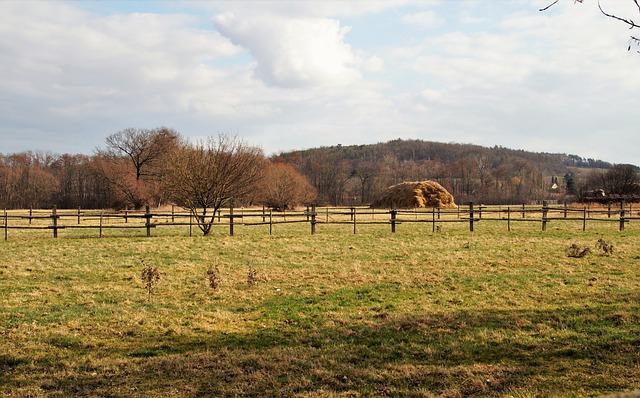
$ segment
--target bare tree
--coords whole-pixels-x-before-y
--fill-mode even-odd
[[[350,172],[351,168],[349,162],[338,152],[323,150],[312,154],[304,159],[303,166],[301,170],[307,177],[312,185],[318,190],[318,202],[323,203],[336,205],[342,201],[345,191],[346,184],[350,177]]]
[[[170,199],[178,205],[190,210],[197,222],[204,235],[208,235],[211,231],[217,210],[234,199],[248,194],[250,190],[255,189],[257,183],[262,176],[266,160],[261,149],[256,147],[250,146],[238,138],[222,134],[215,138],[210,138],[194,145],[184,144],[172,154],[164,183],[165,189]]]
[[[140,179],[144,176],[154,176],[157,171],[158,164],[167,153],[170,148],[176,144],[179,139],[179,134],[174,130],[163,127],[152,129],[142,129],[128,128],[108,136],[105,140],[107,144],[107,149],[99,152],[106,157],[128,157],[134,167],[136,180]]]
[[[380,165],[379,165],[372,161],[361,161],[357,168],[352,171],[351,177],[357,181],[358,189],[358,194],[360,197],[360,204],[368,203],[372,200],[374,196],[380,194],[375,191],[375,187],[376,179],[380,180],[379,176],[380,172]]]
[[[119,193],[124,204],[139,208],[153,201],[160,201],[160,192],[158,188],[158,183],[163,174],[168,156],[178,145],[180,141],[180,135],[174,130],[163,127],[152,129],[144,129],[128,128],[108,136],[105,140],[107,145],[106,149],[97,151],[96,161],[101,173],[114,187]]]
[[[636,166],[628,164],[618,164],[606,171],[595,170],[587,176],[584,188],[587,192],[586,196],[594,196],[590,193],[600,190],[606,194],[607,198],[628,196],[629,197],[640,194],[640,175]]]
[[[305,177],[301,174],[291,165],[284,163],[271,163],[267,168],[261,186],[262,203],[277,210],[284,210],[292,208],[297,205],[311,202],[317,197],[317,191],[308,181]]]
[[[158,190],[156,182],[152,180],[136,179],[133,166],[127,159],[122,157],[112,158],[96,155],[93,160],[93,165],[101,176],[108,181],[114,192],[114,202],[111,204],[118,208],[129,207],[139,209],[148,204],[152,203],[157,195]]]

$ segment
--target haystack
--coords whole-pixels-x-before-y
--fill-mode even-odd
[[[423,181],[419,182],[404,182],[390,187],[385,190],[378,200],[374,201],[371,207],[380,208],[389,208],[393,207],[400,208],[455,208],[454,198],[447,190],[438,183],[433,181]]]

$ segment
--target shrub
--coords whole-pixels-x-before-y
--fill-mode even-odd
[[[585,256],[590,252],[590,248],[586,247],[582,247],[574,243],[566,250],[568,257],[581,258]]]
[[[604,239],[600,238],[597,242],[595,247],[601,250],[607,255],[611,255],[613,252],[613,244],[611,244],[607,243]]]
[[[142,260],[143,269],[141,274],[141,278],[143,282],[148,293],[148,298],[150,302],[151,298],[154,289],[155,289],[160,278],[159,269],[150,265],[145,265],[144,260]]]
[[[221,281],[220,272],[219,268],[217,264],[213,264],[215,265],[210,265],[207,271],[207,278],[210,288],[214,290],[217,290],[220,285]]]
[[[255,286],[258,282],[258,275],[257,271],[253,265],[249,263],[249,268],[247,278],[247,283],[249,287],[251,287]]]

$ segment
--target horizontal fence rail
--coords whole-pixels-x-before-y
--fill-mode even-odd
[[[280,212],[265,208],[225,208],[215,214],[214,225],[228,229],[230,235],[234,234],[234,227],[269,226],[270,236],[275,225],[290,224],[309,224],[310,234],[315,234],[318,225],[333,224],[351,225],[354,235],[360,226],[386,224],[394,234],[399,225],[415,223],[430,224],[433,232],[439,231],[442,226],[448,223],[466,223],[471,233],[480,224],[490,222],[503,222],[509,232],[514,223],[540,223],[542,232],[546,230],[548,224],[566,221],[580,221],[584,232],[590,223],[615,223],[620,231],[624,231],[626,223],[640,219],[640,213],[630,204],[622,203],[615,207],[556,205],[550,206],[545,202],[541,205],[495,206],[470,204],[451,209],[375,209],[367,207],[324,207],[308,206],[305,210]],[[49,230],[55,239],[61,231],[78,229],[95,230],[97,237],[102,237],[107,230],[140,230],[149,238],[154,228],[177,227],[188,227],[189,237],[199,230],[195,216],[189,212],[172,207],[170,211],[152,211],[148,208],[143,211],[69,210],[3,210],[1,227],[4,231],[4,240],[8,239],[10,230]]]

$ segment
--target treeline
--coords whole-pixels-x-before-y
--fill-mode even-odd
[[[50,153],[29,151],[13,154],[0,154],[0,208],[10,209],[23,208],[93,208],[139,209],[146,205],[176,204],[192,210],[202,222],[216,210],[232,201],[238,206],[261,204],[277,209],[284,209],[315,200],[316,191],[292,165],[272,162],[265,157],[261,149],[247,144],[238,138],[222,135],[191,144],[173,129],[162,127],[153,129],[126,129],[105,137],[105,148],[97,149],[93,155],[58,155]]]
[[[117,207],[119,200],[111,184],[99,171],[96,160],[94,156],[65,154],[59,155],[48,153],[27,151],[19,153],[6,155],[0,154],[0,206],[7,209],[23,208],[50,208],[54,206],[61,208],[102,208]]]
[[[128,208],[175,203],[188,207],[193,205],[195,198],[182,198],[179,191],[192,190],[194,197],[210,206],[219,207],[232,200],[237,205],[263,204],[278,210],[312,202],[324,205],[358,205],[371,203],[389,186],[405,181],[433,180],[444,186],[454,197],[457,203],[476,202],[497,204],[524,203],[549,199],[584,200],[594,196],[610,198],[638,195],[638,167],[630,165],[616,165],[575,155],[536,153],[499,147],[490,148],[467,144],[441,143],[417,140],[397,140],[371,145],[325,147],[283,153],[266,158],[258,148],[249,146],[234,137],[221,136],[206,143],[190,144],[174,129],[161,127],[153,129],[124,129],[105,138],[105,146],[88,155],[56,154],[30,151],[12,154],[0,154],[0,208]],[[251,185],[224,193],[221,199],[217,187],[237,186],[247,173],[237,173],[236,167],[242,166],[241,159],[257,159],[251,170]],[[224,179],[233,174],[236,181]],[[209,192],[200,192],[202,187],[210,188]]]
[[[461,203],[470,201],[495,204],[520,203],[549,199],[582,200],[594,189],[604,188],[601,176],[615,166],[603,161],[583,158],[575,155],[530,152],[499,147],[488,148],[475,145],[397,139],[386,143],[370,145],[324,147],[278,154],[275,160],[292,164],[307,177],[318,192],[318,202],[329,204],[367,204],[377,198],[386,187],[405,181],[433,180],[441,184]],[[608,183],[607,193],[617,189]],[[634,166],[629,166],[636,176],[638,169]]]

